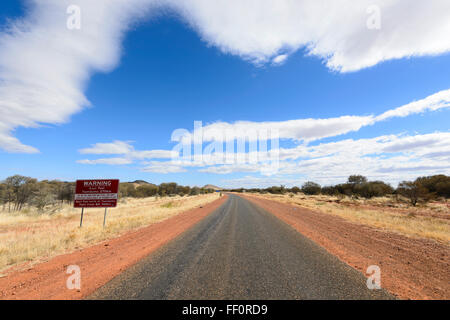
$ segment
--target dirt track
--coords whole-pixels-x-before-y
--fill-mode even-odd
[[[244,196],[249,200],[270,212],[293,227],[301,233],[322,246],[329,252],[356,269],[364,273],[369,265],[377,265],[381,268],[382,286],[392,293],[403,299],[450,299],[450,246],[429,240],[409,238],[401,235],[349,222],[339,217],[252,196]]]

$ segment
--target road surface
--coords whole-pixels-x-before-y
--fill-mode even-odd
[[[89,299],[393,299],[385,290],[368,290],[366,283],[366,278],[360,273],[342,262],[274,216],[246,200],[231,194],[224,205],[176,239],[149,256],[111,281],[91,295]]]

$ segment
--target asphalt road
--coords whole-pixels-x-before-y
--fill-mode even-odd
[[[362,274],[348,266],[274,216],[246,200],[231,194],[225,204],[199,223],[176,239],[149,256],[108,283],[92,295],[89,299],[393,299],[385,290],[369,290],[366,285],[366,279]]]

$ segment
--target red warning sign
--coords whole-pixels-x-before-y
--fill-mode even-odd
[[[117,179],[107,179],[103,180],[76,180],[76,186],[74,202],[74,208],[101,208],[116,207],[118,198],[119,180]]]

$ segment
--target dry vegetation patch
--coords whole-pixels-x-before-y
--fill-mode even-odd
[[[68,205],[52,209],[42,213],[35,209],[29,208],[16,212],[0,211],[0,271],[6,272],[13,267],[22,267],[26,262],[33,263],[43,261],[60,254],[71,252],[120,235],[128,231],[161,221],[185,211],[207,204],[219,198],[219,194],[206,194],[187,197],[151,197],[139,199],[131,198],[122,199],[119,203],[117,208],[108,209],[108,213],[105,228],[103,228],[103,221],[104,209],[85,209],[83,227],[79,229],[80,209],[75,209]]]
[[[308,196],[301,194],[287,194],[283,195],[267,194],[251,194],[254,196],[315,210],[325,213],[339,216],[350,221],[402,234],[411,237],[431,239],[448,244],[450,243],[450,211],[449,204],[445,202],[433,202],[422,206],[414,207],[389,197],[376,198],[364,200],[347,197],[343,198],[322,195],[312,196]]]

